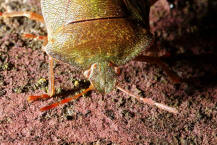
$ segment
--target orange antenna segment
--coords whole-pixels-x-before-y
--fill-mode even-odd
[[[118,86],[116,86],[118,89],[127,94],[139,100],[144,101],[142,102],[150,105],[155,106],[159,108],[175,114],[179,113],[178,112],[178,110],[174,108],[168,106],[164,104],[158,103],[153,100],[149,98],[143,98],[139,96],[137,96],[129,92]]]
[[[94,90],[94,89],[93,85],[90,85],[90,87],[77,95],[73,96],[74,97],[69,97],[58,102],[52,104],[44,107],[39,110],[41,111],[45,111],[56,107],[61,104],[64,104],[70,101],[75,100],[81,96],[89,91]]]

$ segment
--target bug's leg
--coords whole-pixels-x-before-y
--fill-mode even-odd
[[[35,35],[28,33],[22,35],[24,36],[22,37],[32,39],[43,40],[43,41],[47,40],[47,36]]]
[[[163,110],[165,110],[172,113],[177,114],[178,112],[178,110],[174,108],[168,106],[164,104],[155,102],[155,101],[149,98],[143,98],[139,96],[135,95],[134,94],[129,92],[122,88],[118,86],[116,86],[117,88],[118,89],[127,94],[130,96],[134,97],[135,98],[140,101],[144,102],[143,103],[158,107],[159,108]]]
[[[54,78],[54,72],[53,68],[54,62],[53,58],[50,56],[49,57],[49,95],[52,96],[55,94]]]
[[[24,34],[23,35],[24,38],[33,39],[42,40],[44,42],[43,45],[44,46],[46,46],[48,42],[48,37],[47,36],[35,35],[28,33]]]
[[[90,87],[77,95],[73,96],[74,97],[69,97],[58,102],[52,104],[44,107],[40,109],[40,111],[44,111],[57,107],[59,105],[64,104],[70,101],[75,100],[84,94],[85,94],[89,91],[94,90],[94,89],[93,85],[90,85]]]
[[[19,17],[24,16],[29,18],[33,20],[40,21],[38,22],[44,23],[44,21],[43,16],[42,16],[39,14],[33,12],[29,12],[25,11],[24,12],[20,11],[16,12],[7,12],[1,13],[0,11],[0,16],[4,17],[2,18],[13,17]]]
[[[155,64],[161,67],[166,73],[173,82],[178,83],[182,80],[181,79],[176,73],[169,69],[169,66],[165,63],[158,57],[154,57],[141,55],[141,56],[136,57],[134,60],[135,61],[147,62],[153,64]]]
[[[23,12],[20,11],[16,12],[9,12],[1,13],[0,11],[0,17],[6,18],[9,17],[18,17],[25,16],[33,20],[34,20],[44,23],[44,21],[43,16],[40,15],[36,13],[30,12]],[[43,43],[44,47],[46,45],[48,40],[47,41],[47,36],[38,36],[30,34],[24,34],[23,37],[28,38],[35,38],[39,40],[43,40],[44,41],[44,45]]]
[[[31,102],[41,99],[46,99],[51,97],[54,96],[55,92],[54,82],[54,78],[53,63],[53,58],[49,56],[49,85],[48,94],[44,94],[37,96],[30,96],[26,99],[30,102]]]

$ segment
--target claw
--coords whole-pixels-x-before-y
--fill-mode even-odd
[[[28,102],[33,102],[41,99],[45,99],[50,98],[50,96],[46,94],[43,94],[39,96],[30,96],[27,98]]]
[[[46,111],[56,107],[59,105],[64,104],[70,101],[75,100],[82,96],[82,95],[87,93],[89,91],[94,90],[94,88],[92,84],[89,88],[78,94],[72,97],[69,97],[62,100],[58,102],[52,104],[44,107],[39,110],[42,111]]]

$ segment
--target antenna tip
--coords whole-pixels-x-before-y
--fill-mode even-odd
[[[155,107],[156,106],[161,109],[165,110],[174,114],[178,114],[179,113],[178,110],[172,107],[170,107],[166,105],[159,103],[155,103]]]

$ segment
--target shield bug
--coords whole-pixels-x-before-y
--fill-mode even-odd
[[[80,69],[83,70],[85,76],[91,83],[90,87],[81,93],[75,96],[67,98],[61,101],[42,108],[41,111],[44,111],[65,103],[76,99],[90,90],[95,90],[103,94],[109,93],[116,88],[141,101],[168,111],[173,113],[177,113],[177,109],[156,102],[151,99],[140,97],[129,92],[120,87],[116,79],[119,71],[118,66],[123,65],[134,59],[140,61],[149,61],[153,63],[159,63],[160,60],[151,58],[144,56],[137,57],[141,52],[149,47],[153,41],[151,33],[149,31],[149,13],[150,5],[148,0],[142,0],[138,1],[132,0],[96,0],[92,1],[78,0],[41,0],[42,16],[38,14],[30,12],[6,12],[0,14],[3,18],[8,17],[25,16],[31,19],[45,23],[48,35],[46,36],[35,36],[31,34],[25,34],[25,38],[37,38],[44,41],[43,49],[49,56],[49,70],[50,74],[49,81],[49,93],[38,96],[29,96],[27,100],[32,101],[44,98],[49,98],[55,94],[53,64],[53,59],[62,61]]]

